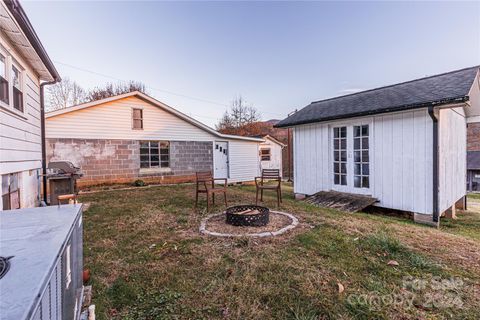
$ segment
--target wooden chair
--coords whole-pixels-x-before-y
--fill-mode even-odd
[[[196,172],[196,193],[195,208],[197,208],[198,202],[198,198],[200,193],[205,193],[207,197],[207,211],[209,211],[209,205],[210,201],[209,200],[211,194],[212,196],[212,201],[214,206],[215,202],[215,193],[224,193],[224,199],[225,205],[227,208],[227,197],[226,193],[227,189],[227,179],[221,178],[213,178],[212,172]],[[215,181],[223,181],[223,184],[219,185],[215,185]]]
[[[255,177],[256,193],[256,204],[258,204],[258,195],[260,190],[260,201],[263,201],[263,190],[275,190],[277,193],[277,206],[279,207],[282,201],[281,186],[281,180],[280,173],[279,169],[263,169],[260,177]],[[271,181],[277,181],[272,184],[267,183]]]

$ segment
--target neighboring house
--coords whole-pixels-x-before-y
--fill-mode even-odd
[[[259,158],[260,156],[260,169],[279,169],[281,177],[283,175],[282,156],[282,150],[286,145],[281,142],[275,138],[269,135],[264,136],[258,136],[258,138],[262,138],[265,142],[260,143]]]
[[[467,190],[474,192],[480,192],[480,113],[473,117],[467,118]],[[478,85],[480,86],[480,82]]]
[[[82,169],[84,176],[78,182],[80,186],[99,184],[124,183],[140,179],[150,182],[165,183],[191,182],[196,171],[213,171],[216,178],[228,178],[229,183],[251,181],[259,174],[259,144],[262,139],[221,134],[207,126],[141,92],[136,91],[47,113],[46,118],[47,156],[48,160],[69,160]]]
[[[415,221],[438,225],[440,215],[460,201],[465,201],[466,187],[466,119],[480,115],[479,67],[477,66],[335,98],[314,102],[280,122],[277,126],[293,128],[294,170],[294,192],[299,196],[313,194],[320,191],[336,190],[342,192],[369,195],[377,199],[379,206],[413,213]]]
[[[43,97],[41,93],[45,84],[50,84],[61,79],[47,54],[21,6],[17,1],[0,1],[0,147],[0,165],[1,187],[0,210],[5,210],[31,207],[39,205],[42,168],[42,146],[44,140],[42,134],[43,118]]]
[[[473,192],[480,192],[480,151],[468,151],[467,154],[467,190]]]

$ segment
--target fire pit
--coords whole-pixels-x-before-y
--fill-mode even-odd
[[[233,206],[226,209],[226,223],[235,226],[264,226],[268,224],[269,220],[269,209],[265,207],[254,205],[240,205],[238,206]]]

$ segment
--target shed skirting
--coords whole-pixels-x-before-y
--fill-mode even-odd
[[[196,171],[211,171],[213,167],[213,153],[211,141],[170,141],[170,168],[154,169],[140,169],[140,140],[90,139],[48,138],[47,143],[47,162],[57,160],[67,160],[80,167],[84,175],[78,182],[78,187],[103,184],[128,183],[138,179],[151,183],[179,183],[193,181]]]

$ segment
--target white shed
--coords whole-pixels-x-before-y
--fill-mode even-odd
[[[97,184],[124,183],[138,179],[158,183],[174,183],[192,181],[196,171],[213,171],[215,178],[227,178],[230,183],[252,181],[259,173],[259,145],[263,139],[222,134],[169,106],[143,93],[137,91],[47,113],[46,118],[46,130],[47,160],[68,160],[82,169],[84,177],[78,181],[80,186]]]
[[[321,191],[333,190],[348,193],[369,195],[377,199],[379,206],[413,213],[415,221],[438,225],[440,216],[458,203],[466,201],[466,118],[480,115],[480,91],[479,66],[469,68],[348,95],[314,102],[277,124],[277,127],[293,127],[294,173],[294,191],[297,196],[311,195]]]
[[[264,142],[260,143],[260,152],[259,150],[260,165],[261,169],[279,169],[281,177],[283,172],[282,159],[282,150],[286,145],[281,142],[275,138],[269,135],[265,135],[267,136],[263,136]]]

